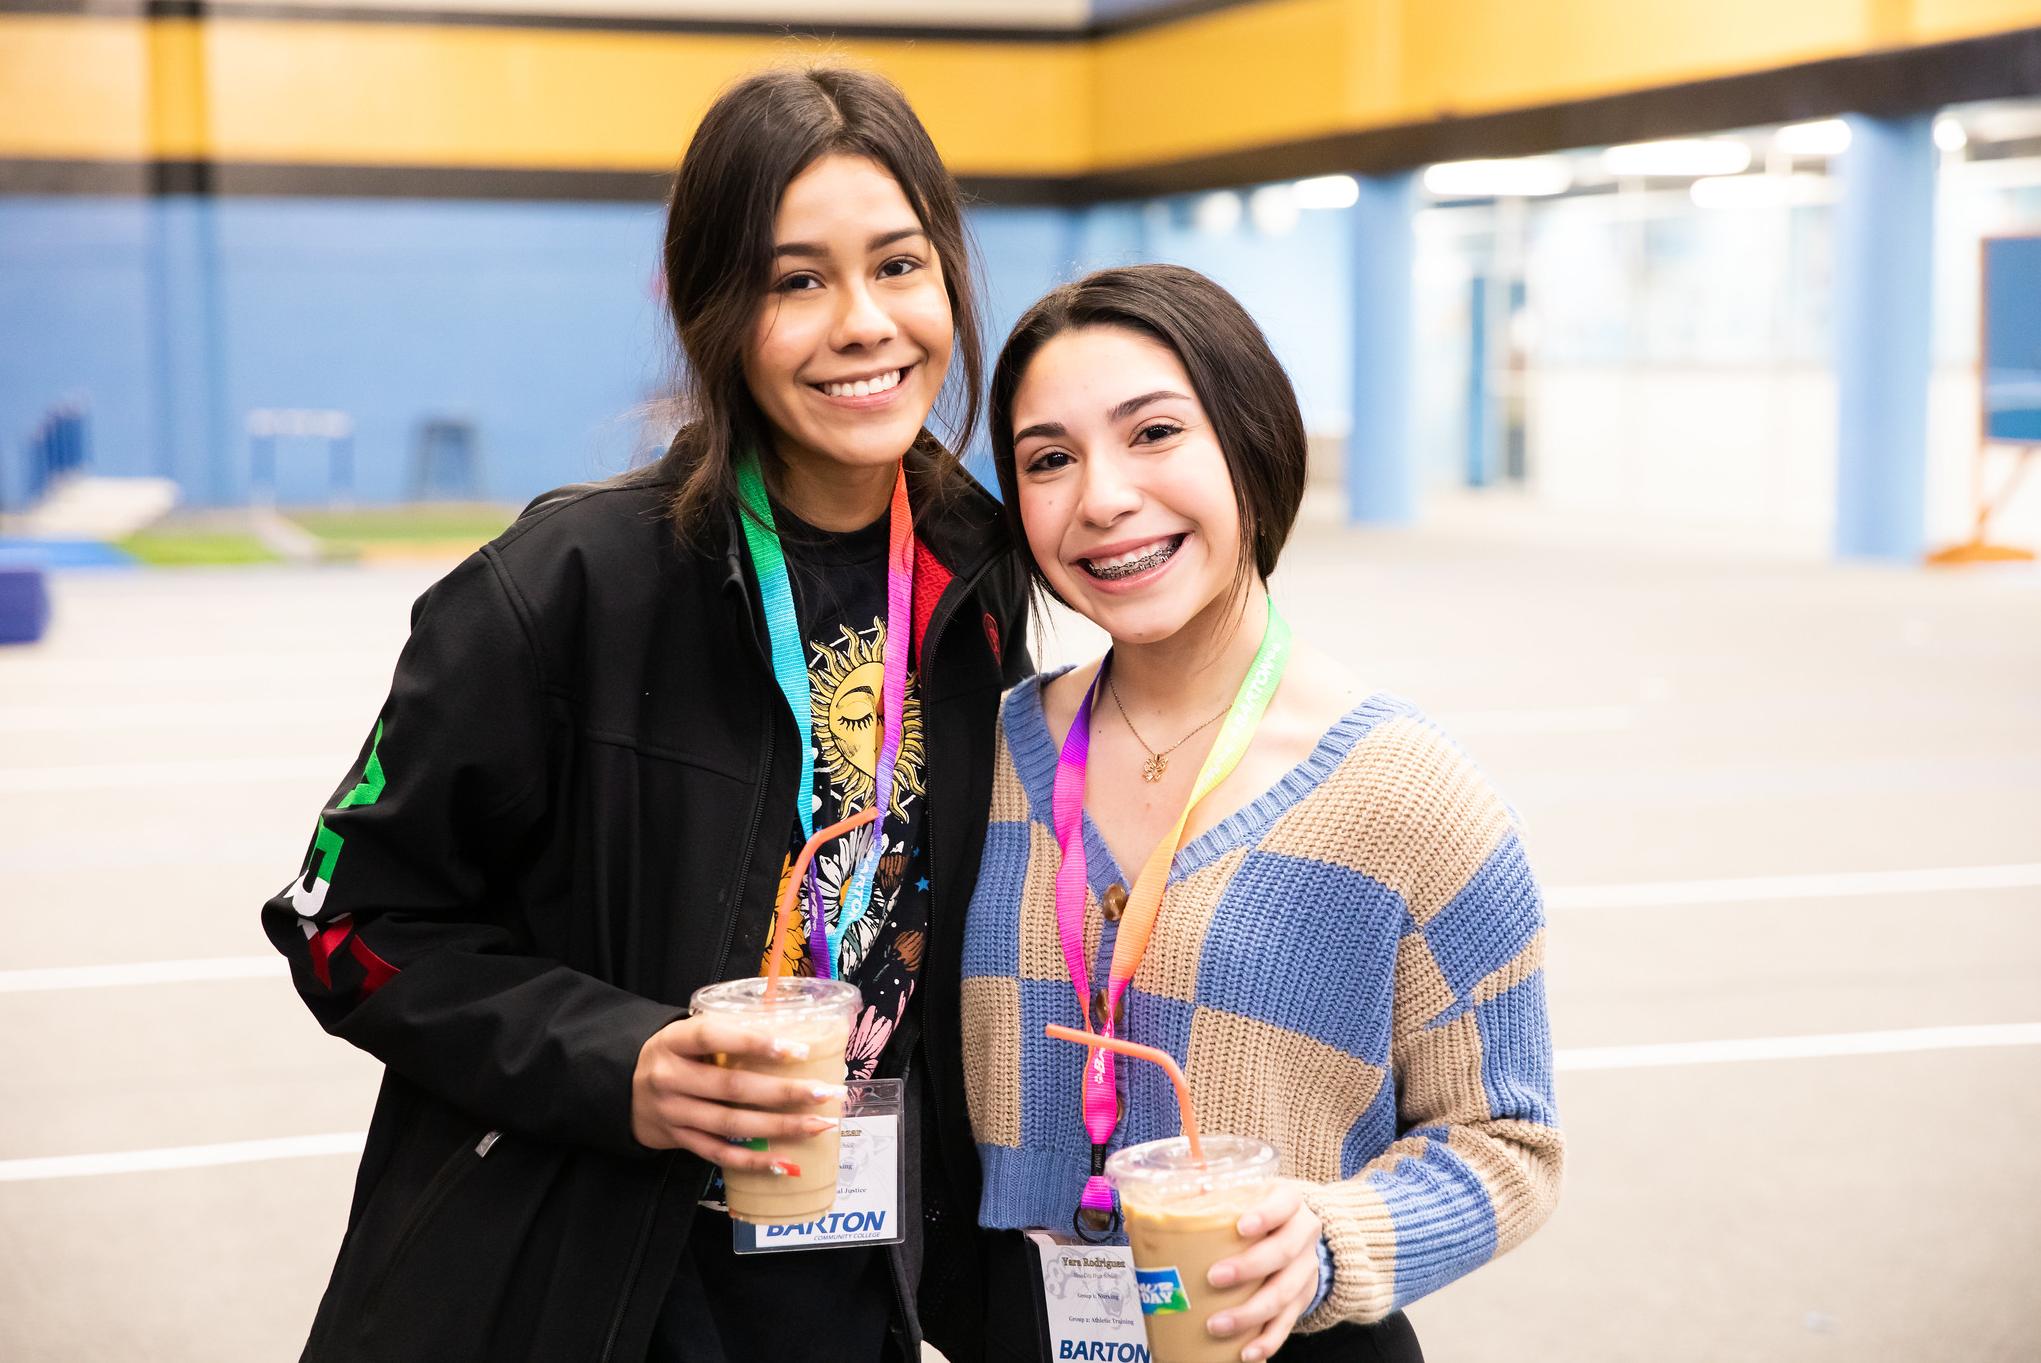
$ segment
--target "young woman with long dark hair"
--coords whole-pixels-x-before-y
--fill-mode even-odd
[[[988,497],[928,427],[940,406],[953,447],[970,430],[980,399],[980,343],[958,190],[899,91],[877,76],[821,69],[760,74],[723,93],[698,129],[673,184],[663,264],[692,410],[667,455],[634,475],[550,493],[423,596],[375,731],[321,819],[301,877],[264,907],[264,925],[317,1019],[386,1064],[342,1248],[305,1353],[311,1359],[708,1363],[757,1359],[916,1360],[924,1332],[961,1361],[980,1347],[975,1175],[957,1040],[962,919],[985,828],[998,694],[1025,670],[1024,581]],[[738,1073],[717,1062],[771,1045],[686,1009],[697,987],[761,972],[789,857],[813,832],[877,805],[883,817],[820,848],[788,941],[786,968],[857,985],[848,1075],[903,1080],[905,1175],[891,1222],[906,1241],[744,1255],[717,1200],[719,1168],[789,1172],[757,1144],[827,1130],[842,1090]]]
[[[1104,658],[1018,685],[1003,703],[991,826],[967,925],[963,993],[969,1103],[984,1170],[981,1222],[1000,1232],[991,1304],[1003,1317],[1032,1294],[1018,1231],[1034,1228],[1105,1240],[1123,1238],[1113,1190],[1098,1175],[1109,1151],[1179,1134],[1176,1098],[1158,1069],[1043,1037],[1045,1023],[1107,1033],[1168,1051],[1186,1073],[1204,1129],[1272,1145],[1286,1177],[1235,1223],[1247,1245],[1163,1304],[1198,1316],[1237,1359],[1416,1360],[1419,1348],[1400,1308],[1525,1238],[1554,1205],[1561,1160],[1544,1003],[1541,899],[1507,808],[1458,749],[1411,705],[1363,687],[1337,662],[1292,636],[1267,586],[1304,492],[1306,437],[1291,385],[1253,321],[1227,292],[1189,269],[1141,266],[1100,272],[1052,292],[1021,319],[995,366],[988,420],[1008,519],[1039,583],[1111,636]],[[1261,1284],[1235,1307],[1202,1306],[1210,1289]],[[1032,1338],[1024,1313],[994,1340]]]

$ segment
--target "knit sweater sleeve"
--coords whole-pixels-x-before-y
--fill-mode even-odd
[[[1331,1291],[1298,1328],[1309,1332],[1344,1320],[1374,1321],[1461,1276],[1524,1240],[1548,1217],[1557,1199],[1564,1150],[1555,1107],[1543,967],[1545,933],[1541,899],[1510,812],[1469,760],[1433,727],[1412,717],[1381,745],[1360,835],[1377,844],[1407,911],[1396,960],[1390,1057],[1398,1139],[1347,1178],[1313,1188],[1307,1199],[1323,1220],[1335,1267]]]

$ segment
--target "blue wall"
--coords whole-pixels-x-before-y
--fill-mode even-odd
[[[332,406],[357,413],[365,500],[401,496],[413,424],[428,413],[464,416],[476,422],[493,495],[520,499],[557,483],[623,468],[641,438],[632,410],[656,397],[667,357],[654,271],[660,227],[656,208],[601,205],[281,201],[225,205],[222,228],[230,411],[260,406]]]
[[[334,408],[351,413],[357,429],[357,496],[371,502],[403,495],[416,423],[430,415],[466,416],[478,424],[487,496],[516,500],[558,482],[620,469],[642,439],[635,410],[655,396],[671,365],[656,292],[657,206],[343,200],[14,198],[0,201],[0,307],[12,323],[0,332],[0,446],[10,478],[18,478],[22,445],[46,407],[72,393],[90,397],[94,468],[107,474],[170,474],[193,503],[238,502],[247,495],[246,411],[260,407]],[[278,480],[285,501],[324,493],[324,467],[286,447]]]
[[[1308,211],[1301,214],[1294,228],[1280,236],[1264,236],[1246,221],[1227,232],[1209,232],[1193,226],[1183,201],[1164,201],[1145,208],[1147,258],[1180,264],[1204,272],[1234,294],[1260,325],[1295,385],[1308,430],[1339,431],[1348,426],[1351,339],[1348,311],[1351,302],[1353,217],[1349,211]]]
[[[1159,200],[1141,204],[1110,204],[1079,211],[980,208],[971,220],[989,276],[988,330],[993,347],[1031,301],[1047,289],[1091,269],[1149,261],[1177,263],[1201,271],[1235,294],[1260,324],[1296,386],[1309,428],[1338,431],[1348,423],[1351,339],[1347,312],[1352,271],[1351,214],[1314,210],[1302,213],[1295,227],[1278,237],[1264,236],[1245,221],[1224,233],[1194,227],[1187,200]]]
[[[152,408],[149,245],[152,205],[143,200],[0,199],[0,386],[0,506],[16,504],[25,494],[24,446],[45,409],[68,396],[82,393],[92,400],[91,430],[95,463],[105,471],[125,474],[154,473],[155,427]]]
[[[105,474],[164,474],[178,479],[188,504],[233,504],[250,495],[245,417],[252,408],[334,408],[351,414],[357,433],[355,496],[371,503],[405,496],[417,423],[433,415],[465,416],[478,427],[488,498],[519,500],[561,482],[608,474],[662,434],[642,412],[669,385],[673,361],[657,287],[659,206],[402,200],[0,197],[0,504],[20,500],[24,446],[46,409],[74,394],[89,399],[93,468]],[[1092,267],[1154,258],[1202,268],[1241,296],[1291,369],[1313,424],[1344,424],[1347,356],[1345,214],[1309,213],[1279,242],[1245,226],[1217,235],[1194,229],[1181,202],[1086,209],[974,208],[969,221],[982,265],[989,347],[1045,289]],[[281,501],[319,501],[327,489],[319,450],[286,445],[278,460]]]

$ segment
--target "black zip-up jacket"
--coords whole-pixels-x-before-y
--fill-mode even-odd
[[[757,972],[794,810],[803,740],[772,678],[761,618],[733,518],[713,549],[683,549],[663,513],[670,483],[567,488],[539,499],[512,527],[423,594],[375,732],[323,815],[301,878],[264,907],[263,923],[318,1022],[386,1064],[341,1248],[303,1357],[381,1363],[641,1363],[712,1167],[690,1154],[646,1151],[630,1134],[631,1082],[641,1047],[703,984]],[[915,654],[927,748],[930,929],[915,1002],[881,1069],[909,1082],[908,1156],[922,1204],[902,1207],[911,1238],[892,1252],[900,1345],[911,1359],[922,1332],[959,1363],[979,1357],[984,1316],[976,1220],[978,1172],[962,1081],[959,1009],[962,929],[986,827],[999,693],[1026,671],[1025,584],[990,497],[975,487],[936,506],[910,471],[916,513]]]

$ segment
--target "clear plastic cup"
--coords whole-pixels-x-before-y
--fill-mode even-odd
[[[765,1056],[717,1054],[716,1063],[775,1078],[842,1085],[847,1078],[846,1055],[851,1026],[863,1001],[859,988],[846,982],[805,977],[784,977],[776,982],[754,976],[706,986],[693,994],[690,1007],[695,1015],[710,1014],[778,1041],[806,1043],[809,1055],[803,1060],[774,1060]],[[815,1219],[833,1208],[839,1167],[840,1133],[833,1127],[822,1133],[794,1138],[756,1138],[743,1144],[764,1151],[800,1172],[781,1175],[762,1170],[724,1169],[723,1179],[731,1217],[758,1224],[795,1224]],[[841,1103],[816,1108],[826,1115],[840,1115]]]
[[[1267,1144],[1247,1137],[1203,1135],[1204,1162],[1194,1159],[1189,1142],[1181,1137],[1143,1143],[1114,1153],[1104,1170],[1119,1196],[1132,1249],[1147,1336],[1155,1363],[1234,1363],[1247,1339],[1216,1340],[1205,1328],[1210,1316],[1243,1304],[1263,1283],[1258,1278],[1223,1289],[1211,1288],[1206,1275],[1215,1264],[1242,1251],[1249,1243],[1235,1231],[1238,1219],[1269,1192],[1278,1175],[1277,1152]]]

